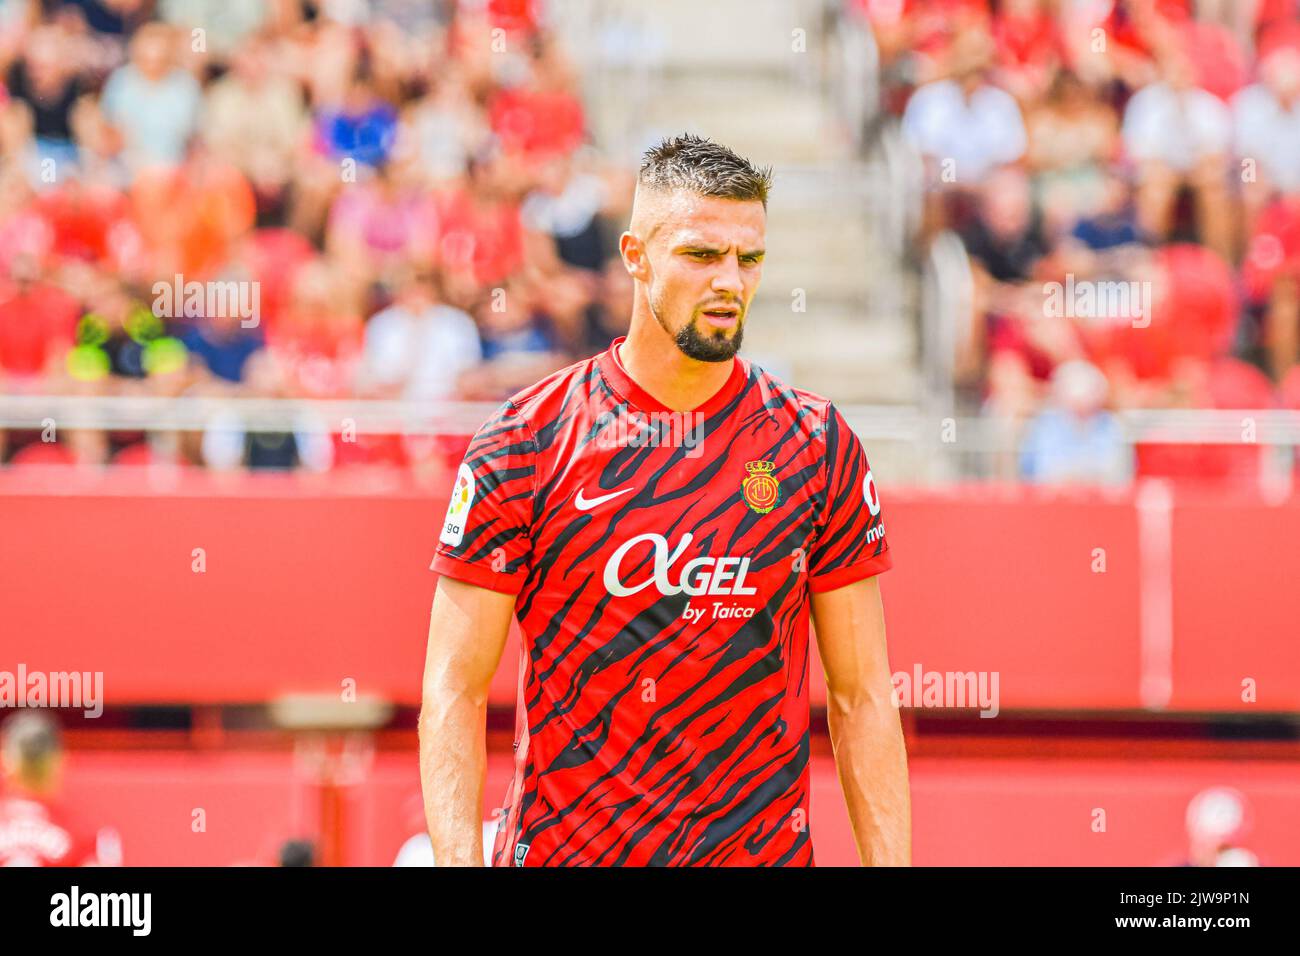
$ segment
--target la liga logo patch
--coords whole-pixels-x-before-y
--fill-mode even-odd
[[[441,542],[450,546],[458,546],[462,541],[466,523],[475,492],[475,485],[472,471],[467,464],[462,463],[458,470],[456,482],[454,486],[440,539]]]
[[[745,466],[749,476],[742,480],[742,494],[747,505],[757,514],[767,514],[780,502],[779,482],[772,476],[776,466],[773,462],[764,460],[748,461]]]

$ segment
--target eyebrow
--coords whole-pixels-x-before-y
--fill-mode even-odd
[[[675,247],[674,251],[679,252],[706,252],[714,254],[723,254],[725,250],[707,243],[690,241],[686,241]],[[742,257],[754,256],[761,257],[765,255],[765,249],[744,250],[738,254]]]

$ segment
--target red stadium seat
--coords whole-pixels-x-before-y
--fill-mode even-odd
[[[1258,444],[1175,445],[1150,443],[1137,445],[1137,474],[1141,477],[1160,477],[1185,485],[1233,487],[1248,491],[1257,488],[1266,447]],[[1209,366],[1202,404],[1217,409],[1259,410],[1276,408],[1277,396],[1268,377],[1254,366],[1233,358],[1220,358]]]

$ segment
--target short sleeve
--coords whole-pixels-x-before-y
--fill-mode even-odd
[[[831,403],[826,411],[824,464],[826,471],[826,489],[809,558],[808,569],[811,589],[816,592],[832,590],[875,575],[892,567],[892,559],[886,538],[881,505],[872,472],[862,445],[839,411]]]
[[[537,444],[532,431],[512,403],[506,403],[473,437],[456,477],[432,567],[436,573],[504,593],[517,594],[523,585],[531,559],[530,529],[537,484]]]

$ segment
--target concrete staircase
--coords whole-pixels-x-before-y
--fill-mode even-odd
[[[601,146],[617,159],[634,165],[645,146],[667,135],[690,131],[721,141],[758,164],[774,166],[764,278],[747,326],[744,353],[794,384],[820,392],[841,403],[915,403],[919,394],[914,297],[879,226],[891,199],[880,167],[854,157],[846,124],[836,112],[827,82],[829,42],[821,4],[809,0],[665,0],[652,4],[612,0],[562,0],[565,22],[557,25],[587,77],[587,102]],[[802,290],[805,311],[795,311],[797,290]]]

